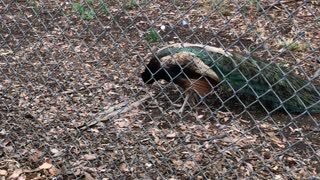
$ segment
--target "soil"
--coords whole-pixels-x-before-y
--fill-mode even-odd
[[[161,82],[148,86],[143,84],[140,75],[152,54],[159,48],[167,44],[183,42],[204,44],[223,48],[231,52],[250,53],[266,60],[274,60],[289,68],[297,68],[297,73],[306,79],[315,77],[311,82],[319,85],[319,76],[320,38],[319,27],[320,7],[318,1],[260,1],[254,2],[241,0],[237,1],[166,1],[162,0],[150,1],[100,1],[80,1],[83,11],[74,9],[75,3],[63,1],[45,1],[30,0],[26,1],[2,1],[0,6],[1,28],[0,68],[1,72],[0,81],[0,176],[5,178],[38,179],[54,178],[61,179],[112,179],[124,178],[133,179],[215,179],[220,178],[233,179],[237,178],[276,179],[310,179],[317,178],[320,172],[320,115],[307,113],[299,114],[290,114],[284,111],[269,112],[258,106],[247,108],[234,101],[220,103],[226,95],[222,92],[215,92],[194,108],[187,107],[183,115],[175,112],[180,108],[174,104],[182,104],[183,97],[181,90],[172,84]],[[161,37],[158,42],[149,42],[144,39],[150,27],[156,29]],[[147,94],[152,96],[145,103],[138,100]],[[96,118],[116,112],[104,120]],[[90,10],[94,10],[95,16],[90,20]],[[184,19],[189,25],[182,25]],[[131,110],[124,110],[125,105]],[[91,121],[96,123],[88,126]],[[133,102],[139,102],[137,107]],[[166,28],[161,30],[163,24]]]

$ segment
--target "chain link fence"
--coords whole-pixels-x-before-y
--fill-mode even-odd
[[[274,61],[288,68],[315,86],[319,84],[320,42],[320,3],[315,0],[306,1],[234,0],[154,0],[129,0],[125,1],[113,0],[104,1],[100,0],[62,1],[29,0],[17,1],[0,0],[0,67],[1,73],[0,80],[0,116],[0,179],[188,179],[306,179],[318,179],[320,171],[320,135],[319,114],[306,112],[292,114],[285,111],[270,112],[263,108],[253,107],[249,108],[245,103],[237,101],[238,96],[218,90],[193,107],[187,107],[183,114],[176,113],[184,99],[184,92],[174,84],[161,81],[148,86],[143,83],[140,76],[150,58],[159,48],[172,43],[195,43],[218,47],[228,51],[254,55],[268,61]]]

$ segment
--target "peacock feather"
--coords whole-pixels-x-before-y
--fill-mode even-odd
[[[175,44],[167,46],[159,50],[154,56],[164,64],[163,61],[170,61],[171,65],[175,63],[184,66],[188,65],[195,71],[204,75],[212,77],[215,81],[219,82],[219,86],[222,90],[234,93],[243,97],[247,97],[252,99],[256,99],[264,105],[273,109],[277,109],[281,108],[285,109],[289,112],[297,113],[307,111],[314,113],[320,112],[320,87],[315,85],[311,82],[302,78],[298,75],[284,67],[274,62],[264,61],[258,58],[249,56],[243,56],[239,54],[226,52],[222,49],[204,45],[183,43],[185,44]],[[185,58],[187,56],[190,58]]]

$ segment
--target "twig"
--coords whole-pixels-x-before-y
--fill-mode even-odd
[[[224,132],[223,133],[209,137],[210,138],[196,138],[197,141],[194,142],[204,141],[208,141],[221,139],[228,136],[228,134]]]
[[[7,163],[13,163],[17,164],[16,167],[20,168],[20,166],[21,166],[19,162],[14,160],[9,159],[5,159],[5,160],[0,161],[0,164],[4,164],[5,165],[1,165],[0,168],[3,168],[7,166]]]
[[[125,113],[137,107],[143,103],[145,101],[150,98],[152,97],[149,94],[134,102],[130,104],[130,102],[122,102],[111,107],[105,111],[99,114],[97,118],[88,123],[83,124],[77,127],[78,128],[82,129],[80,130],[85,130],[86,128],[91,127],[100,122],[103,122],[109,120],[111,117]]]
[[[98,88],[100,86],[91,86],[89,87],[80,87],[83,89],[72,89],[61,92],[60,94],[64,95],[68,94],[72,94],[76,92],[83,91],[88,91],[92,89]]]
[[[288,4],[301,2],[303,3],[304,1],[290,0],[288,1],[278,1],[270,5],[264,7],[259,10],[259,12],[263,11],[263,9],[265,10],[271,8],[269,9],[278,8],[276,7],[282,4]],[[309,1],[305,1],[307,3],[309,3]]]

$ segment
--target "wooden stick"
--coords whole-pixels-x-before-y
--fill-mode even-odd
[[[106,121],[115,116],[120,114],[125,113],[137,107],[143,103],[145,101],[150,98],[152,97],[149,94],[134,102],[130,104],[130,102],[122,102],[111,107],[105,111],[101,113],[99,113],[98,117],[90,122],[89,122],[76,127],[82,129],[80,130],[85,130],[86,128],[91,127],[97,124],[97,123]]]
[[[275,6],[278,6],[282,4],[286,4],[297,3],[301,2],[303,3],[304,1],[291,0],[287,1],[278,1],[274,3],[273,3],[270,5],[268,5],[260,9],[259,11],[260,13],[263,9],[265,10],[269,8],[271,8],[269,9],[278,8]],[[309,1],[305,1],[307,3],[311,3]]]

